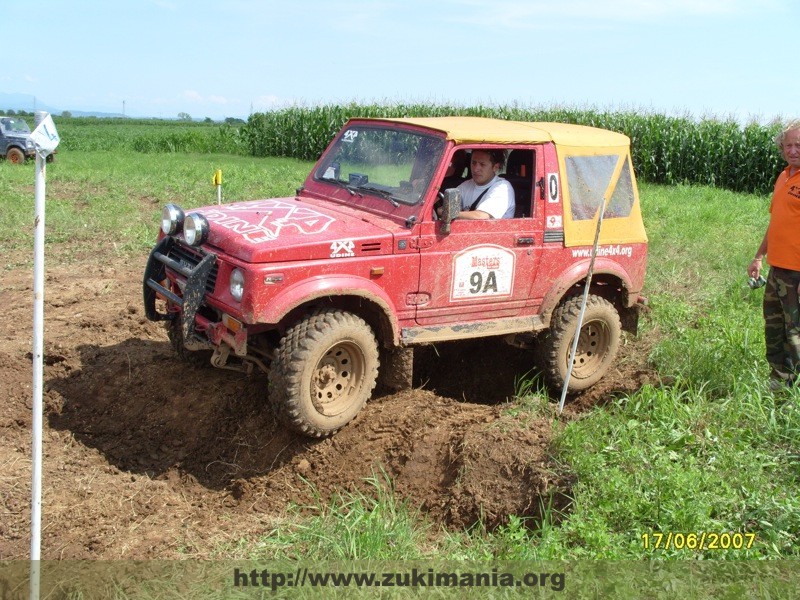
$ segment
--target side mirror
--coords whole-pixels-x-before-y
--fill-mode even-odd
[[[444,190],[444,195],[442,215],[442,225],[440,231],[443,233],[450,233],[450,223],[458,217],[461,211],[461,205],[462,199],[460,190],[456,188],[452,188]]]

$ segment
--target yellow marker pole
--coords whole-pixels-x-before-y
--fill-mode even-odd
[[[221,204],[222,196],[222,173],[221,169],[217,169],[214,174],[212,181],[216,187],[217,193],[217,205]]]

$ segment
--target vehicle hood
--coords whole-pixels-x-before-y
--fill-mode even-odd
[[[11,132],[4,132],[3,134],[5,138],[10,139],[22,141],[31,140],[31,136],[29,133]]]
[[[203,214],[209,223],[208,244],[218,248],[226,254],[249,263],[258,263],[347,258],[365,255],[388,254],[392,252],[392,235],[386,228],[364,219],[362,215],[358,216],[306,203],[292,197],[252,201],[206,207],[189,211]]]

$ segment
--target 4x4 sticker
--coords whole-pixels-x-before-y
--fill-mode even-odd
[[[343,141],[349,143],[353,143],[358,135],[360,133],[356,130],[347,130],[343,135]]]
[[[330,258],[342,258],[355,256],[355,245],[353,240],[338,240],[333,242],[332,241]]]
[[[273,199],[259,201],[245,202],[218,208],[209,209],[203,212],[208,221],[239,234],[248,241],[255,244],[277,239],[283,230],[292,229],[295,234],[314,235],[326,230],[335,219],[329,216],[306,207]],[[238,216],[237,212],[255,212],[259,220],[247,220]]]
[[[453,286],[451,292],[451,300],[471,299],[481,297],[498,297],[511,296],[513,289],[516,256],[513,252],[502,247],[493,245],[486,245],[469,248],[458,254],[453,258]]]

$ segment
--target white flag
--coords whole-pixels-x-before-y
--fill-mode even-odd
[[[31,134],[31,138],[35,145],[38,152],[43,158],[54,152],[60,141],[60,138],[58,134],[54,123],[49,112],[46,117],[41,121]]]

